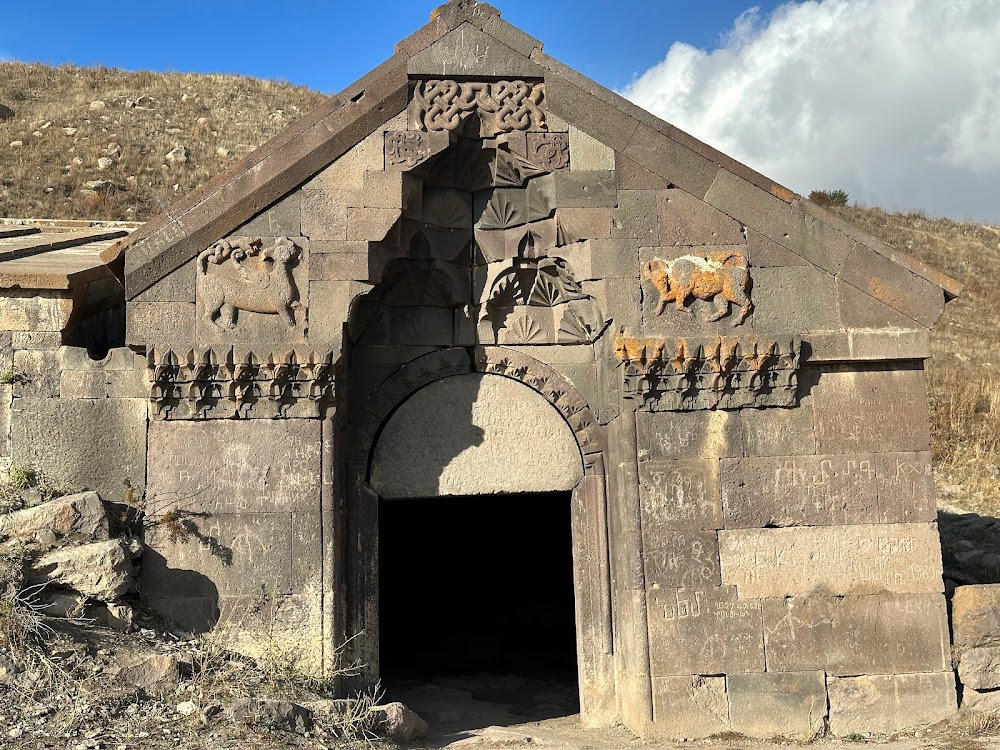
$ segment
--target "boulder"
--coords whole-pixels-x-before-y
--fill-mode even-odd
[[[961,683],[965,686],[978,690],[991,690],[1000,688],[1000,647],[975,647],[961,654],[958,672]]]
[[[358,708],[358,701],[353,699],[324,699],[320,700],[312,701],[303,704],[316,718],[333,722],[336,722],[352,715]]]
[[[398,743],[405,743],[425,735],[428,729],[428,725],[424,720],[402,703],[395,702],[384,705],[373,707],[372,711],[376,715],[377,731],[384,736]]]
[[[1000,640],[1000,584],[978,585],[960,586],[955,589],[952,606],[953,642],[957,648],[971,648]]]
[[[117,677],[120,681],[140,689],[149,694],[162,695],[176,688],[179,680],[179,670],[177,661],[174,657],[166,655],[158,655],[127,664],[118,670]]]
[[[962,692],[962,707],[963,711],[971,711],[983,713],[996,714],[1000,713],[1000,690],[996,691],[978,691],[969,687],[965,687]]]
[[[246,699],[233,704],[230,710],[230,716],[234,721],[260,725],[268,728],[303,734],[311,730],[312,726],[312,714],[308,709],[301,705],[287,701],[252,699]]]
[[[15,113],[12,109],[6,106],[7,105],[0,104],[0,122],[8,120],[14,117]]]
[[[0,517],[0,549],[12,543],[31,545],[53,540],[53,535],[56,542],[88,542],[105,541],[109,539],[109,521],[102,501],[97,492],[86,492],[59,498]]]
[[[115,602],[132,588],[135,573],[128,550],[117,540],[102,542],[54,550],[43,555],[31,563],[24,576],[28,585],[51,584],[61,588],[68,588],[99,601]]]
[[[179,164],[186,163],[189,157],[189,153],[187,149],[182,146],[177,146],[167,153],[164,158],[168,162],[172,164]]]

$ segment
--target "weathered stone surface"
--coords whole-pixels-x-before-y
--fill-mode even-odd
[[[365,138],[318,174],[303,186],[303,196],[313,191],[351,191],[362,190],[365,172],[383,170],[384,129],[392,129],[396,125],[405,129],[405,116],[395,118]],[[309,237],[309,231],[302,232]]]
[[[743,452],[742,424],[737,412],[719,411],[701,412],[665,412],[657,413],[637,412],[636,417],[640,460],[684,459],[700,459],[741,456]]]
[[[828,362],[914,360],[930,358],[930,339],[928,329],[883,329],[850,329],[839,332],[813,333],[806,336],[812,350],[810,361],[818,364]]]
[[[612,171],[616,168],[614,151],[578,128],[571,126],[569,131],[570,137],[571,169],[575,171]]]
[[[851,453],[927,451],[930,442],[925,373],[919,369],[858,368],[852,369],[846,366],[828,366],[821,370],[819,381],[812,390],[818,448],[821,453]]]
[[[735,220],[700,200],[679,189],[666,189],[657,192],[657,211],[660,228],[660,244],[667,246],[690,246],[735,245],[745,242],[741,225]],[[750,261],[754,260],[753,253]]]
[[[733,731],[750,737],[763,738],[784,737],[807,742],[825,731],[827,708],[826,679],[823,671],[795,673],[734,674],[727,678],[729,713]]]
[[[188,511],[218,513],[250,513],[308,511],[318,507],[320,476],[320,425],[317,421],[292,419],[277,421],[151,422],[149,429],[149,480],[147,494]],[[268,446],[265,451],[254,446]]]
[[[0,311],[0,329],[12,331],[61,331],[65,329],[69,321],[74,306],[73,299],[55,292],[22,291],[14,289],[9,289],[4,291],[4,303]]]
[[[14,402],[11,434],[12,460],[17,464],[37,469],[59,486],[69,489],[89,488],[97,491],[105,501],[118,502],[123,498],[125,479],[138,491],[144,486],[146,471],[146,434],[147,402],[137,399],[95,400],[35,399],[18,399]]]
[[[522,54],[512,49],[492,36],[469,24],[463,24],[409,60],[407,70],[411,76],[444,78],[457,76],[500,77],[507,79],[542,78],[544,74],[541,68]]]
[[[659,225],[657,217],[657,195],[656,191],[618,190],[618,207],[612,210],[612,237],[637,241],[641,246],[659,245]],[[634,269],[629,269],[629,273],[635,273]]]
[[[655,589],[647,591],[651,665],[653,677],[701,674],[726,674],[764,671],[764,646],[762,634],[761,603],[757,601],[738,599],[734,587],[692,589]]]
[[[32,563],[26,574],[26,581],[32,585],[45,583],[74,590],[84,595],[101,601],[112,602],[120,598],[132,588],[135,573],[129,553],[117,539],[58,549],[44,554]]]
[[[372,485],[385,497],[395,498],[568,490],[576,486],[584,472],[577,441],[561,414],[533,389],[498,375],[457,375],[433,382],[403,403],[388,422],[375,449],[372,470]]]
[[[381,706],[377,706],[372,709],[376,717],[379,733],[398,743],[405,743],[424,736],[428,728],[427,723],[419,716],[402,703],[394,702]]]
[[[744,224],[753,228],[765,236],[783,246],[795,250],[801,250],[804,234],[803,212],[779,198],[725,170],[720,170],[705,198],[706,202]]]
[[[611,209],[606,207],[602,208],[576,208],[564,207],[557,210],[557,218],[558,224],[565,237],[574,242],[579,240],[611,238]],[[633,274],[639,275],[636,269]]]
[[[234,721],[249,724],[300,734],[304,734],[312,729],[312,714],[308,709],[296,703],[288,701],[253,699],[245,699],[236,702],[229,709],[230,718]]]
[[[945,303],[944,292],[938,285],[911,272],[904,267],[858,242],[837,277],[928,328],[932,328],[940,317]]]
[[[750,256],[751,266],[759,268],[777,267],[812,266],[812,264],[796,253],[766,237],[749,226],[745,228]]]
[[[789,408],[748,409],[739,411],[745,456],[752,457],[812,455],[816,453],[816,443],[813,426],[813,413],[811,397],[802,394],[803,373],[800,371],[799,403],[797,407]]]
[[[955,590],[952,601],[952,618],[954,643],[957,648],[968,648],[1000,641],[1000,584],[959,586]]]
[[[189,344],[195,341],[196,309],[194,302],[136,302],[128,303],[126,310],[126,337],[129,344],[138,346],[153,345]]]
[[[951,717],[956,711],[956,690],[954,674],[950,671],[927,674],[872,675],[844,678],[831,677],[828,681],[830,709],[830,732],[840,738],[855,733],[889,733],[938,723]]]
[[[768,671],[786,672],[824,670],[830,675],[891,674],[943,671],[951,667],[948,626],[944,597],[939,594],[890,595],[793,598],[765,600],[763,607]]]
[[[178,268],[144,291],[135,298],[135,302],[152,303],[179,302],[194,303],[196,299],[195,294],[195,284],[197,269],[197,259],[193,257],[190,261]],[[298,217],[295,221],[298,225]],[[295,234],[299,234],[297,229]]]
[[[962,685],[978,690],[990,690],[1000,688],[1000,647],[993,646],[991,647],[979,647],[970,649],[961,654],[958,671],[959,677]]]
[[[173,656],[165,655],[157,655],[123,666],[118,672],[116,679],[154,695],[163,695],[173,690],[177,686],[179,679],[179,666],[177,661]]]
[[[842,279],[836,279],[838,302],[842,324],[847,328],[912,329],[919,326],[915,321],[846,282]]]
[[[876,485],[878,494],[880,519],[881,523],[903,523],[936,520],[937,513],[934,481],[930,451],[903,453],[883,453],[875,454]]]
[[[713,588],[720,586],[719,552],[717,534],[712,531],[672,531],[662,530],[659,534],[649,533],[643,528],[645,574],[647,585],[665,589],[682,588],[693,590]]]
[[[653,678],[653,719],[656,732],[672,739],[700,739],[729,731],[729,708],[726,695],[726,677],[680,676],[669,676]]]
[[[401,211],[397,209],[377,208],[349,208],[348,212],[347,241],[382,241],[390,238],[390,233],[394,226],[401,216]]]
[[[62,334],[58,331],[5,331],[6,337],[5,345],[16,350],[45,350],[58,349],[62,344]]]
[[[707,460],[669,460],[665,461],[647,461],[639,464],[640,492],[644,532],[654,539],[677,529],[717,529],[723,527],[722,503],[719,486],[719,465],[717,461]]]
[[[1000,711],[1000,690],[987,691],[981,692],[963,685],[962,692],[961,708],[965,711],[972,711],[978,713],[982,713],[995,714]]]
[[[721,170],[713,161],[643,124],[639,124],[629,144],[623,151],[625,156],[699,199],[705,197]]]
[[[722,495],[727,528],[762,528],[776,526],[805,526],[878,523],[881,518],[876,489],[876,464],[873,454],[843,456],[835,455],[762,458],[723,459],[721,463]]]
[[[33,544],[38,542],[40,534],[51,535],[58,541],[100,541],[109,539],[109,522],[102,500],[95,491],[66,496],[23,510],[0,516],[0,544],[15,542]]]
[[[554,207],[559,208],[589,208],[614,207],[617,202],[617,187],[614,173],[610,171],[561,171],[554,174]]]
[[[342,240],[347,240],[348,208],[349,194],[342,191],[326,190],[301,190],[301,230],[303,235],[313,240]]]
[[[233,234],[241,236],[255,236],[266,237],[299,236],[301,232],[301,192],[295,191],[267,209],[236,230]]]
[[[742,598],[893,593],[903,594],[934,593],[943,591],[939,536],[935,524],[883,524],[775,529],[747,529],[719,532],[722,583],[736,586]]]
[[[827,273],[815,267],[802,267],[764,268],[752,269],[754,310],[752,321],[755,333],[769,333],[780,334],[792,331],[803,333],[817,331],[834,331],[841,328],[835,279]]]
[[[72,371],[62,371],[60,379],[59,395],[63,398],[74,399],[97,399],[107,397],[107,374],[99,370],[76,370]]]

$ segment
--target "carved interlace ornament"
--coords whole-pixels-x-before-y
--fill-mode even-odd
[[[302,307],[291,267],[301,255],[301,249],[289,238],[278,238],[268,247],[261,238],[236,238],[220,241],[199,254],[197,270],[197,295],[201,308],[200,315],[209,327],[223,331],[234,328],[238,321],[238,311],[243,311],[281,316],[290,330],[298,327],[295,312]]]
[[[292,351],[260,357],[251,350],[238,355],[231,348],[221,356],[213,349],[192,349],[184,353],[151,349],[147,354],[147,368],[150,381],[150,397],[156,419],[278,418],[287,417],[313,418],[321,416],[322,407],[333,401],[335,356],[333,352],[318,355],[312,352],[305,354]]]
[[[673,302],[678,311],[688,312],[687,301],[692,298],[712,302],[715,311],[707,317],[707,321],[717,321],[730,313],[730,303],[739,308],[739,315],[733,322],[734,326],[740,325],[754,308],[749,296],[750,278],[746,254],[737,250],[726,250],[706,255],[686,255],[670,260],[654,259],[643,265],[643,277],[650,281],[661,297],[655,313],[659,315],[664,312],[669,302]]]
[[[708,409],[734,409],[748,407],[791,406],[796,405],[801,344],[798,338],[768,341],[752,337],[713,337],[701,339],[685,338],[673,340],[632,338],[619,334],[615,341],[615,354],[623,364],[623,398],[637,402],[641,408],[651,411],[682,411]]]
[[[529,133],[527,139],[527,151],[528,161],[546,171],[558,171],[570,167],[570,146],[568,133]]]
[[[471,115],[477,111],[482,117],[491,117],[497,132],[519,131],[545,128],[545,118],[542,108],[544,97],[544,83],[529,83],[521,80],[489,82],[459,82],[447,80],[428,80],[417,82],[413,95],[412,110],[414,124],[427,131],[455,131]]]

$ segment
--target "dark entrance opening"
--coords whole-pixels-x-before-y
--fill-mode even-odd
[[[417,683],[457,686],[463,677],[478,676],[468,688],[475,700],[491,700],[505,684],[514,692],[530,692],[531,685],[551,694],[554,686],[576,704],[561,715],[578,711],[570,492],[559,493],[392,500],[382,500],[379,508],[380,674],[388,691],[412,689]]]

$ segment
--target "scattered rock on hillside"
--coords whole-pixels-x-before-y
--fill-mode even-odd
[[[16,140],[9,143],[9,147],[12,148],[18,148],[23,146],[23,141],[19,140]]]
[[[381,706],[377,706],[372,709],[376,716],[380,733],[398,743],[405,743],[425,735],[428,729],[427,723],[418,715],[401,702],[395,702]]]
[[[164,694],[176,688],[180,675],[177,659],[168,655],[157,655],[142,660],[124,665],[117,672],[117,678],[128,684],[152,694]]]
[[[0,517],[0,549],[13,543],[42,546],[48,548],[59,542],[85,541],[90,542],[109,540],[109,521],[102,501],[97,492],[85,492],[56,499]]]
[[[135,574],[130,553],[119,540],[113,540],[54,550],[43,555],[31,563],[26,573],[26,582],[32,585],[49,584],[74,590],[86,596],[106,602],[115,602],[133,587]]]
[[[124,190],[124,187],[107,180],[95,180],[83,182],[81,192],[86,192],[88,191],[100,194],[104,194],[113,192],[117,190]]]
[[[97,166],[98,170],[103,171],[109,169],[113,166],[114,162],[112,158],[108,157],[100,157],[97,161]]]
[[[0,121],[4,121],[13,118],[15,114],[14,110],[0,103]]]
[[[233,720],[239,722],[257,724],[271,728],[302,734],[312,730],[312,715],[310,711],[301,705],[287,701],[248,699],[235,703],[230,710],[230,715]]]
[[[168,162],[172,164],[179,164],[186,163],[189,158],[189,153],[187,149],[182,146],[177,146],[166,154],[164,158]]]
[[[102,100],[96,100],[91,102],[90,103],[89,107],[91,110],[98,111],[103,110],[107,108],[107,103]]]

